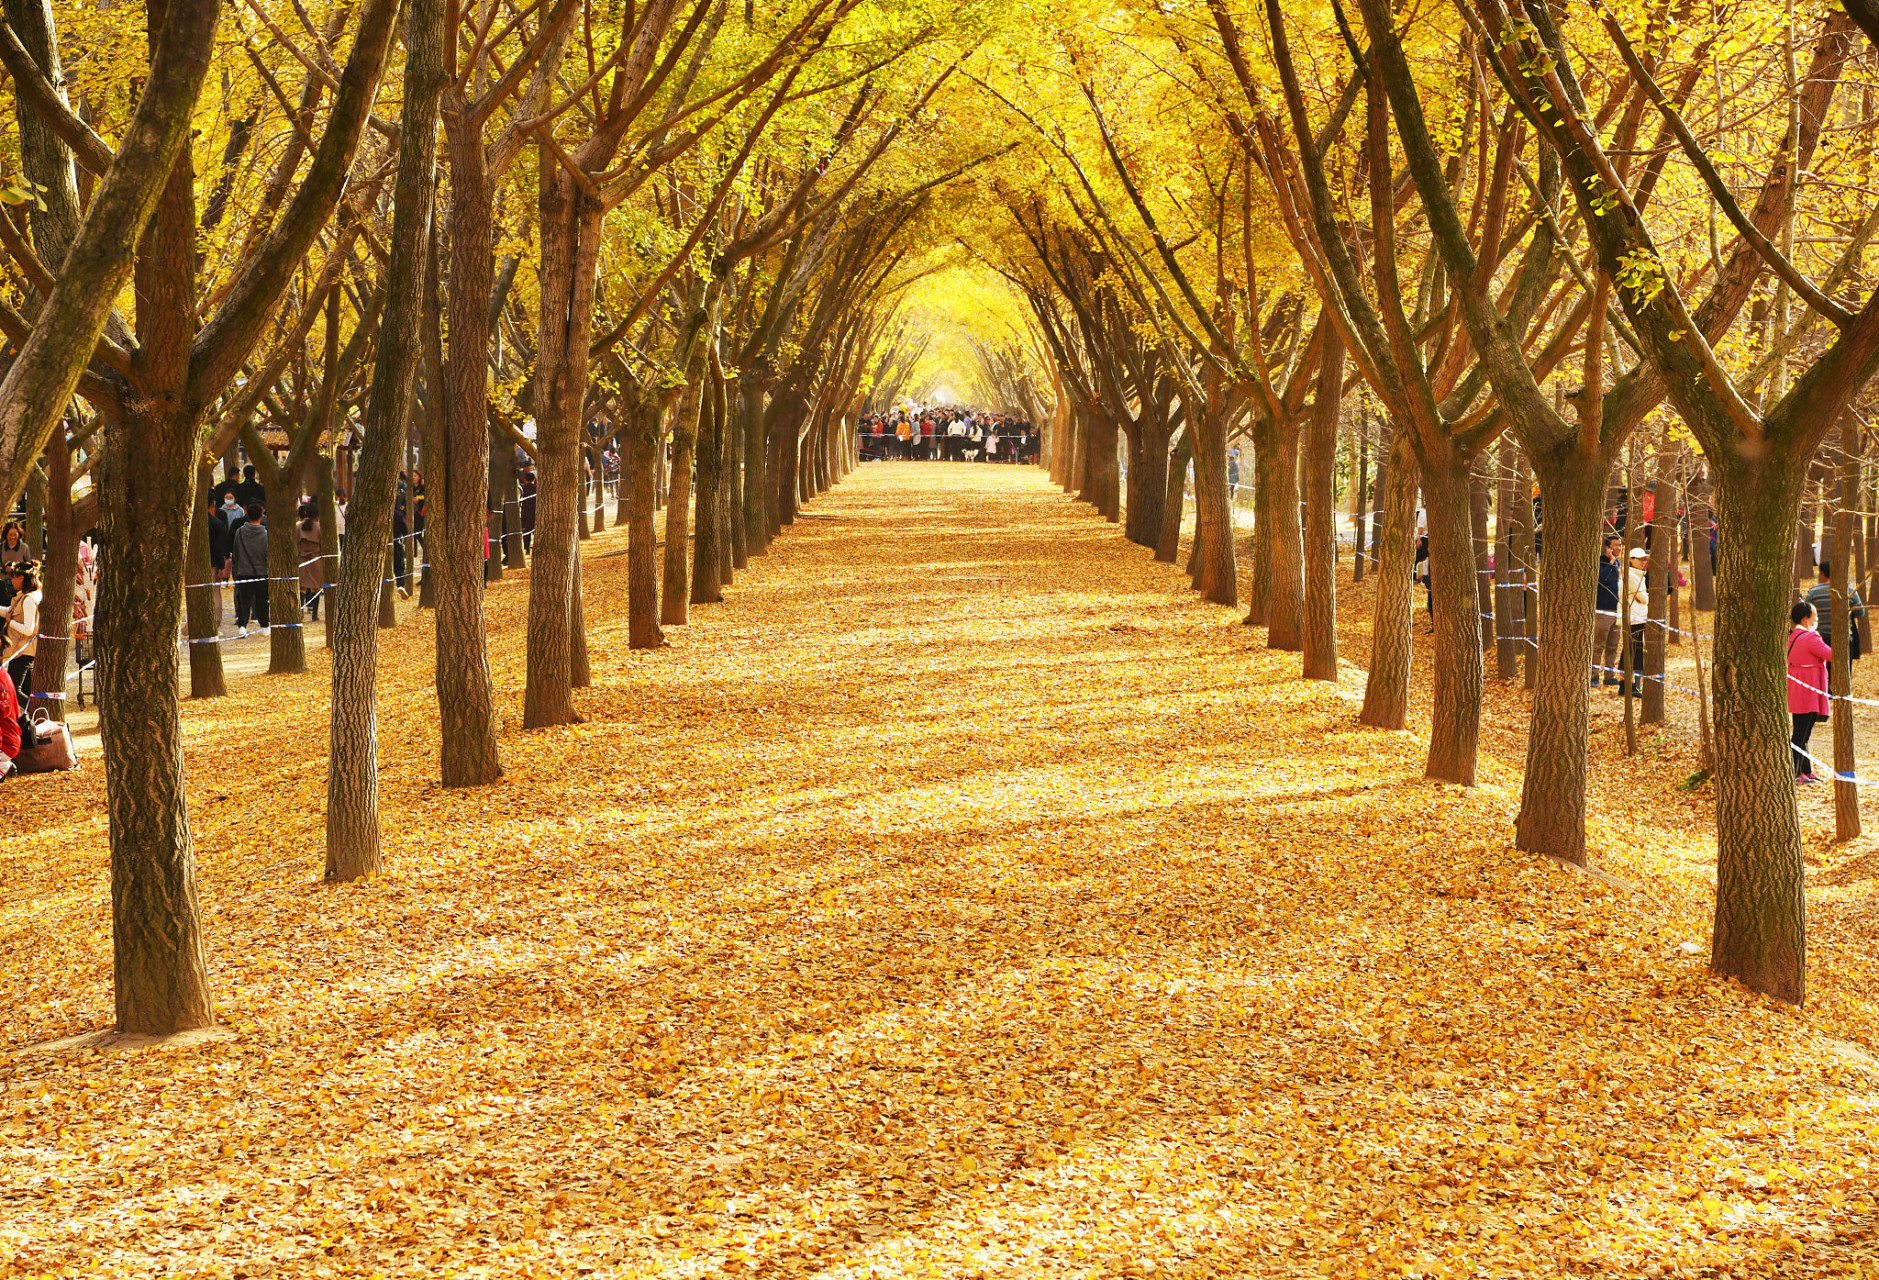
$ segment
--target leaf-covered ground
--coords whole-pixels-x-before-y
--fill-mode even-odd
[[[383,781],[391,874],[347,889],[318,884],[327,673],[245,681],[232,701],[187,707],[192,797],[214,982],[233,1041],[188,1048],[0,1056],[0,1274],[777,1276],[1872,1275],[1878,1270],[1873,855],[1842,855],[1822,885],[1810,1009],[1787,1011],[1705,976],[1706,876],[1699,807],[1666,793],[1673,765],[1601,770],[1595,855],[1641,894],[1536,864],[1506,847],[1519,764],[1509,692],[1496,689],[1486,786],[1470,791],[1420,781],[1421,739],[1358,728],[1355,668],[1342,689],[1302,684],[1286,656],[1026,468],[868,465],[805,514],[663,653],[627,652],[619,534],[597,537],[585,572],[596,681],[580,728],[503,738],[508,778],[471,794],[436,788],[428,621],[386,635]],[[9,1051],[110,1023],[108,885],[96,752],[81,775],[0,786],[0,989]],[[519,713],[524,582],[512,576],[490,592],[498,688],[512,727]]]

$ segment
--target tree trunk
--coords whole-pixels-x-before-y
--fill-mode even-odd
[[[735,400],[727,420],[730,433],[726,445],[726,463],[728,471],[727,500],[729,520],[730,567],[735,570],[747,570],[750,556],[750,534],[748,496],[750,440],[761,417],[760,395],[753,381],[739,377]],[[729,584],[732,575],[727,571],[724,581]]]
[[[1359,411],[1359,437],[1354,499],[1353,544],[1353,584],[1361,583],[1365,575],[1367,532],[1370,523],[1369,488],[1369,448],[1370,438],[1368,413]]]
[[[492,431],[487,431],[485,447],[488,464],[488,481],[485,498],[485,504],[490,525],[491,551],[485,571],[485,582],[501,581],[509,564],[511,537],[515,537],[519,547],[519,531],[512,533],[510,526],[513,518],[512,500],[515,486],[514,477],[513,446],[508,445]]]
[[[1798,594],[1815,577],[1817,536],[1818,527],[1815,476],[1810,472],[1805,481],[1802,499],[1795,525],[1795,537],[1790,594]]]
[[[1682,643],[1681,594],[1679,584],[1682,574],[1682,565],[1687,553],[1684,527],[1688,509],[1688,490],[1686,480],[1685,451],[1680,443],[1675,450],[1675,484],[1673,490],[1674,501],[1669,519],[1669,564],[1665,580],[1666,618],[1666,645],[1678,647]]]
[[[664,558],[660,621],[663,626],[688,624],[690,539],[689,524],[692,514],[693,455],[698,428],[703,389],[699,382],[689,382],[679,398],[673,423],[671,477],[667,498]],[[789,494],[796,495],[793,484]]]
[[[1071,480],[1076,500],[1100,507],[1097,482],[1094,478],[1098,472],[1096,460],[1100,451],[1096,443],[1101,415],[1095,406],[1086,402],[1079,405],[1080,422],[1077,454]]]
[[[1859,492],[1860,460],[1850,424],[1844,419],[1839,429],[1840,460],[1834,516],[1834,552],[1831,564],[1832,634],[1828,643],[1836,655],[1850,655],[1854,624],[1847,590],[1852,577],[1849,551],[1856,538],[1854,509]],[[1858,838],[1861,833],[1855,766],[1853,704],[1849,702],[1851,659],[1832,662],[1830,674],[1832,737],[1834,758],[1835,840],[1843,842]]]
[[[791,397],[788,414],[779,414],[777,424],[780,430],[779,449],[782,462],[776,486],[778,497],[776,519],[778,532],[794,523],[798,506],[798,477],[801,453],[801,428],[806,406],[799,393]]]
[[[191,699],[228,696],[220,637],[221,615],[219,592],[211,562],[206,518],[211,498],[210,468],[200,468],[196,486],[196,501],[192,509],[186,572],[187,621],[186,630]]]
[[[337,506],[333,457],[322,452],[316,452],[311,463],[315,470],[321,537],[321,570],[322,592],[319,602],[324,605],[329,621],[338,578],[339,552]],[[327,626],[324,630],[324,647],[330,652],[332,645],[331,629]]]
[[[1304,679],[1336,682],[1338,673],[1336,602],[1336,453],[1345,361],[1342,343],[1335,329],[1327,326],[1320,361],[1319,376],[1304,449],[1304,493],[1305,507],[1302,653]]]
[[[500,727],[488,654],[484,597],[490,526],[489,388],[490,300],[494,285],[493,210],[480,122],[470,119],[453,85],[444,122],[450,162],[448,350],[441,360],[435,453],[427,479],[427,541],[436,602],[435,678],[440,717],[440,766],[442,786],[481,786],[502,777],[497,738]]]
[[[42,588],[38,636],[33,664],[33,692],[29,707],[20,708],[26,714],[43,709],[55,720],[64,720],[68,657],[76,635],[73,614],[77,567],[77,544],[71,510],[70,450],[64,424],[59,425],[47,449],[46,552],[40,580]],[[201,535],[206,559],[206,517],[192,513],[192,520],[205,526]],[[197,535],[192,524],[190,552]],[[190,572],[195,568],[193,554],[188,561]]]
[[[1418,471],[1408,431],[1392,432],[1390,452],[1379,462],[1378,475],[1382,506],[1374,543],[1379,559],[1369,669],[1360,721],[1369,726],[1391,730],[1404,728],[1409,692],[1412,656],[1413,579]]]
[[[1797,1004],[1804,998],[1806,957],[1804,871],[1790,744],[1785,653],[1798,502],[1806,464],[1768,456],[1753,459],[1735,455],[1711,459],[1721,537],[1716,568],[1718,601],[1712,671],[1717,762],[1716,787],[1718,874],[1711,966],[1718,975],[1738,979],[1752,989]]]
[[[1483,629],[1484,636],[1493,635],[1496,604],[1492,568],[1493,545],[1488,534],[1488,500],[1486,466],[1486,455],[1477,458],[1471,473],[1468,495],[1468,508],[1473,540],[1475,567],[1474,581],[1481,620],[1489,625]]]
[[[102,549],[96,650],[101,739],[105,755],[107,813],[110,827],[116,1021],[119,1032],[165,1034],[213,1025],[214,1013],[206,966],[185,784],[175,640],[178,633],[187,536],[178,518],[187,518],[197,471],[195,422],[181,406],[158,400],[103,425],[105,453],[99,464]],[[182,182],[192,177],[187,164],[178,164]]]
[[[400,458],[407,438],[415,373],[421,346],[435,188],[439,100],[445,77],[445,0],[408,0],[401,137],[378,348],[366,415],[365,439],[349,512],[349,552],[342,565],[340,589],[327,626],[334,633],[325,874],[329,882],[348,881],[377,872],[383,864],[378,819],[377,640],[371,610],[383,579]]]
[[[96,628],[97,688],[111,854],[116,1018],[121,1032],[164,1034],[212,1025],[213,1009],[206,969],[185,783],[176,646],[197,477],[198,413],[173,393],[126,396],[121,413],[104,419],[97,479],[100,492],[101,574]],[[194,171],[187,145],[174,158],[159,204],[138,248],[134,279],[138,304],[135,367],[153,389],[184,385],[194,336]],[[7,387],[20,370],[21,354],[7,376]]]
[[[750,558],[766,553],[770,537],[767,497],[769,486],[766,466],[769,447],[762,381],[753,374],[740,375],[740,412],[743,422],[743,503],[744,557],[737,567],[746,568]]]
[[[1195,542],[1196,586],[1205,600],[1234,607],[1238,605],[1238,583],[1227,471],[1226,421],[1207,422],[1202,412],[1203,429],[1196,432],[1195,480],[1197,515]]]
[[[531,729],[579,722],[572,696],[571,636],[581,461],[579,451],[592,315],[592,295],[601,219],[600,202],[582,192],[558,167],[553,180],[543,180],[539,220],[541,335],[536,377],[539,479],[531,574],[523,728]],[[543,164],[555,167],[554,157],[544,152]]]
[[[1179,540],[1184,516],[1186,474],[1191,457],[1192,430],[1184,427],[1181,431],[1167,461],[1161,527],[1154,558],[1160,562],[1173,564],[1178,562]]]
[[[1299,454],[1300,422],[1296,419],[1274,423],[1272,432],[1271,497],[1272,530],[1268,542],[1269,559],[1265,571],[1272,585],[1268,611],[1268,648],[1296,652],[1301,646],[1300,630],[1304,605],[1303,590],[1303,539],[1300,515]]]
[[[1701,612],[1714,612],[1716,605],[1710,536],[1711,502],[1711,485],[1705,476],[1691,486],[1692,500],[1690,505],[1692,530],[1693,608]]]
[[[1493,570],[1496,653],[1496,674],[1499,679],[1511,680],[1517,676],[1516,620],[1511,607],[1515,488],[1513,457],[1517,447],[1511,437],[1504,435],[1499,442],[1496,492],[1495,549]]]
[[[1591,666],[1605,482],[1604,468],[1570,449],[1533,455],[1545,518],[1546,572],[1540,575],[1538,613],[1545,630],[1529,662],[1536,670],[1520,809],[1516,824],[1516,847],[1583,866],[1586,860],[1585,839],[1588,719],[1587,679]]]
[[[706,383],[700,390],[699,426],[697,436],[697,477],[689,604],[721,602],[722,598],[722,581],[720,561],[724,556],[717,513],[724,484],[724,423],[719,412],[720,399],[715,393],[716,372],[705,370]]]
[[[1515,580],[1515,591],[1512,600],[1517,619],[1518,648],[1524,660],[1524,687],[1530,691],[1538,691],[1538,673],[1539,610],[1537,589],[1538,565],[1535,530],[1535,511],[1532,500],[1534,482],[1526,451],[1517,448],[1515,487],[1517,498],[1514,515],[1514,553],[1511,567]]]
[[[1379,427],[1376,477],[1373,488],[1377,496],[1374,505],[1378,513],[1371,526],[1369,538],[1370,561],[1374,572],[1380,572],[1380,561],[1383,525],[1381,516],[1382,498],[1389,481],[1388,472],[1390,460],[1398,455],[1394,447],[1395,433],[1386,421],[1378,418]]]
[[[657,648],[666,642],[659,620],[658,597],[658,561],[655,498],[656,470],[653,461],[663,442],[658,409],[639,408],[623,432],[626,443],[626,478],[631,485],[628,520],[628,601],[629,647],[635,649]]]
[[[569,659],[570,683],[573,688],[589,688],[592,682],[590,662],[585,633],[584,598],[582,587],[582,561],[577,545],[571,568],[573,581],[569,619]]]
[[[1869,574],[1871,535],[1875,520],[1871,514],[1860,516],[1860,511],[1869,512],[1873,509],[1865,504],[1868,488],[1862,454],[1866,443],[1862,437],[1860,458],[1856,458],[1856,465],[1862,474],[1852,504],[1855,510],[1852,533],[1855,555],[1852,561],[1856,582],[1860,587],[1862,600],[1870,601],[1874,598],[1867,593],[1871,580]],[[1872,633],[1870,615],[1855,620],[1855,624],[1859,629],[1862,653],[1871,652]]]
[[[722,588],[732,584],[734,577],[736,544],[734,512],[742,508],[736,492],[741,456],[738,421],[733,415],[734,406],[730,402],[728,379],[724,376],[720,361],[713,355],[711,387],[718,426],[720,480],[717,486],[717,497],[713,514],[717,527],[718,598],[722,599]]]
[[[1145,417],[1138,423],[1130,444],[1130,465],[1127,481],[1127,503],[1125,535],[1129,540],[1153,549],[1158,547],[1162,530],[1163,504],[1166,496],[1165,461],[1168,455],[1168,439]]]
[[[1075,477],[1078,500],[1085,502],[1101,513],[1101,440],[1106,433],[1104,429],[1105,419],[1099,407],[1093,405],[1086,408],[1081,429],[1081,452],[1079,458],[1079,474]]]
[[[590,445],[587,450],[591,469],[590,486],[594,495],[591,528],[594,535],[606,531],[606,516],[607,496],[605,474],[605,461],[598,446]]]
[[[1474,472],[1468,462],[1452,450],[1441,468],[1424,467],[1422,479],[1428,514],[1430,569],[1435,610],[1432,730],[1426,775],[1436,780],[1473,786],[1475,779],[1482,693],[1483,661],[1479,579],[1471,519]]]
[[[1250,626],[1267,626],[1271,616],[1273,585],[1271,569],[1272,553],[1271,547],[1276,522],[1273,472],[1276,456],[1276,429],[1270,422],[1256,417],[1251,424],[1249,439],[1252,451],[1252,484],[1254,525],[1250,549],[1250,560],[1254,567],[1247,586],[1248,610],[1243,622]]]
[[[1669,574],[1675,569],[1673,550],[1676,538],[1676,505],[1670,488],[1675,462],[1675,446],[1666,439],[1659,447],[1655,467],[1655,503],[1651,528],[1651,552],[1648,564],[1648,616],[1645,621],[1645,671],[1639,719],[1640,725],[1661,724],[1665,719],[1665,680]]]
[[[269,647],[270,653],[268,675],[306,672],[303,613],[300,601],[298,542],[298,510],[302,476],[283,465],[273,470],[266,485],[268,552]]]
[[[534,515],[535,494],[522,494],[519,474],[516,470],[515,447],[505,436],[492,436],[492,449],[500,449],[505,480],[503,494],[504,524],[504,554],[505,568],[519,571],[528,568],[531,541],[527,532],[531,527],[528,522]]]

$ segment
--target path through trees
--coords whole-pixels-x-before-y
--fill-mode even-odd
[[[726,1271],[873,1270],[1201,1275],[1429,1264],[1523,1274],[1760,1268],[1776,1219],[1839,1237],[1793,1244],[1802,1272],[1874,1259],[1858,1225],[1876,1069],[1791,1012],[1705,976],[1708,890],[1698,835],[1630,802],[1641,775],[1594,768],[1591,819],[1617,873],[1650,883],[1643,900],[1511,849],[1521,744],[1491,689],[1478,788],[1424,782],[1428,685],[1422,661],[1407,733],[1360,728],[1358,685],[1298,681],[1296,656],[1254,648],[1244,626],[1031,467],[869,464],[801,511],[754,572],[662,653],[627,647],[628,532],[615,527],[582,544],[594,673],[583,724],[551,735],[519,730],[527,585],[506,577],[487,600],[505,776],[486,789],[439,789],[431,629],[388,631],[379,689],[384,876],[338,888],[317,882],[328,655],[312,648],[308,676],[236,676],[236,696],[183,706],[210,972],[231,1041],[191,1050],[34,1054],[0,1061],[0,1191],[9,1256],[29,1270],[173,1265],[439,1273],[500,1254],[510,1267],[614,1275],[711,1259]],[[0,967],[11,1049],[108,1022],[111,1000],[105,832],[78,810],[11,809]],[[1814,1006],[1861,1035],[1874,973],[1856,949],[1856,865],[1834,862],[1813,886]],[[98,804],[97,753],[86,736],[78,797]],[[203,1201],[201,1187],[254,1209],[236,1218]]]

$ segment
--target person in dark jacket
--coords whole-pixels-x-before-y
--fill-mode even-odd
[[[216,577],[220,577],[226,566],[232,546],[232,531],[226,514],[218,507],[211,507],[208,517],[208,535],[211,566]]]
[[[531,461],[523,467],[518,477],[520,524],[522,535],[522,542],[525,553],[532,553],[532,537],[536,522],[538,482],[534,467]]]
[[[1806,601],[1815,608],[1817,617],[1817,632],[1830,646],[1833,642],[1832,561],[1824,554],[1818,565],[1818,582],[1805,594]],[[1857,625],[1866,617],[1865,603],[1857,589],[1849,581],[1848,592],[1851,598],[1851,615],[1852,621],[1849,661],[1855,661],[1862,655]]]
[[[1615,686],[1622,683],[1618,662],[1620,633],[1619,612],[1620,561],[1623,554],[1623,540],[1618,534],[1608,534],[1604,540],[1598,567],[1597,599],[1590,683],[1593,688],[1602,685]]]
[[[260,505],[250,505],[245,512],[245,518],[233,534],[231,565],[235,586],[236,621],[239,635],[246,636],[251,619],[257,630],[269,627],[268,572],[268,535]]]
[[[255,466],[249,464],[243,468],[243,480],[233,487],[238,502],[245,510],[265,505],[266,489],[257,479]]]
[[[400,595],[408,597],[410,593],[409,551],[411,542],[405,493],[401,492],[395,502],[392,526],[392,553],[394,583]]]

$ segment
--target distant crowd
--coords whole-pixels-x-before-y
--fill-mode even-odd
[[[1011,415],[964,408],[903,404],[884,414],[867,414],[859,424],[861,458],[865,459],[969,461],[1032,463],[1039,457],[1041,436],[1032,422]]]

